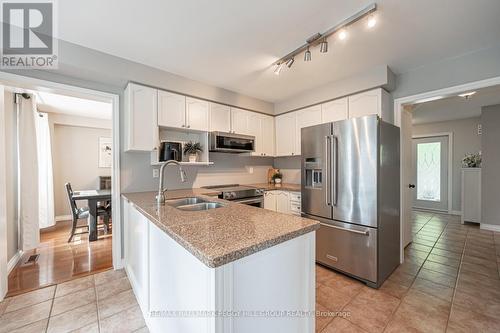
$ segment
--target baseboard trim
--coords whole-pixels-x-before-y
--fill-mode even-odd
[[[487,230],[489,231],[500,232],[500,225],[485,224],[481,223],[480,223],[480,229]]]
[[[453,210],[449,213],[453,215],[457,215],[461,216],[462,215],[462,211]]]
[[[55,216],[55,222],[65,221],[72,220],[72,215],[62,215],[58,216]]]
[[[9,260],[7,268],[8,268],[8,274],[10,274],[10,273],[20,260],[22,256],[23,252],[22,250],[18,250],[18,252]]]

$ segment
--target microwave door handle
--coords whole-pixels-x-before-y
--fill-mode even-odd
[[[333,192],[332,195],[333,206],[336,206],[338,201],[338,147],[338,140],[336,136],[332,136],[332,162],[333,168],[332,183],[332,187],[331,191]]]
[[[325,191],[325,199],[326,205],[331,206],[332,202],[331,201],[331,188],[330,179],[331,165],[330,161],[331,157],[331,137],[332,136],[329,135],[325,136],[325,153],[326,169],[324,173]]]

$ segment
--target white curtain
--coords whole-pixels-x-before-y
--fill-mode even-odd
[[[19,247],[24,251],[38,247],[39,241],[39,193],[38,186],[39,186],[37,141],[36,136],[36,123],[38,115],[36,111],[36,103],[32,94],[31,98],[27,99],[18,95],[18,120],[19,124],[18,139],[18,153],[19,165],[18,169],[19,181]]]
[[[36,129],[38,164],[39,204],[39,228],[46,228],[55,225],[54,195],[53,182],[52,153],[50,131],[48,117],[47,113],[39,113],[35,120]]]

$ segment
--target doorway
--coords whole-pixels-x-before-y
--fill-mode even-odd
[[[418,137],[413,137],[412,142],[412,153],[414,176],[413,207],[417,209],[422,209],[440,211],[445,212],[449,211],[448,189],[449,163],[448,159],[450,150],[449,147],[450,140],[448,135],[436,135],[438,136]]]

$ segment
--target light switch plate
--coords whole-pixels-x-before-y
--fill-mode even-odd
[[[158,178],[159,176],[159,170],[158,168],[154,168],[153,171],[153,178]]]

